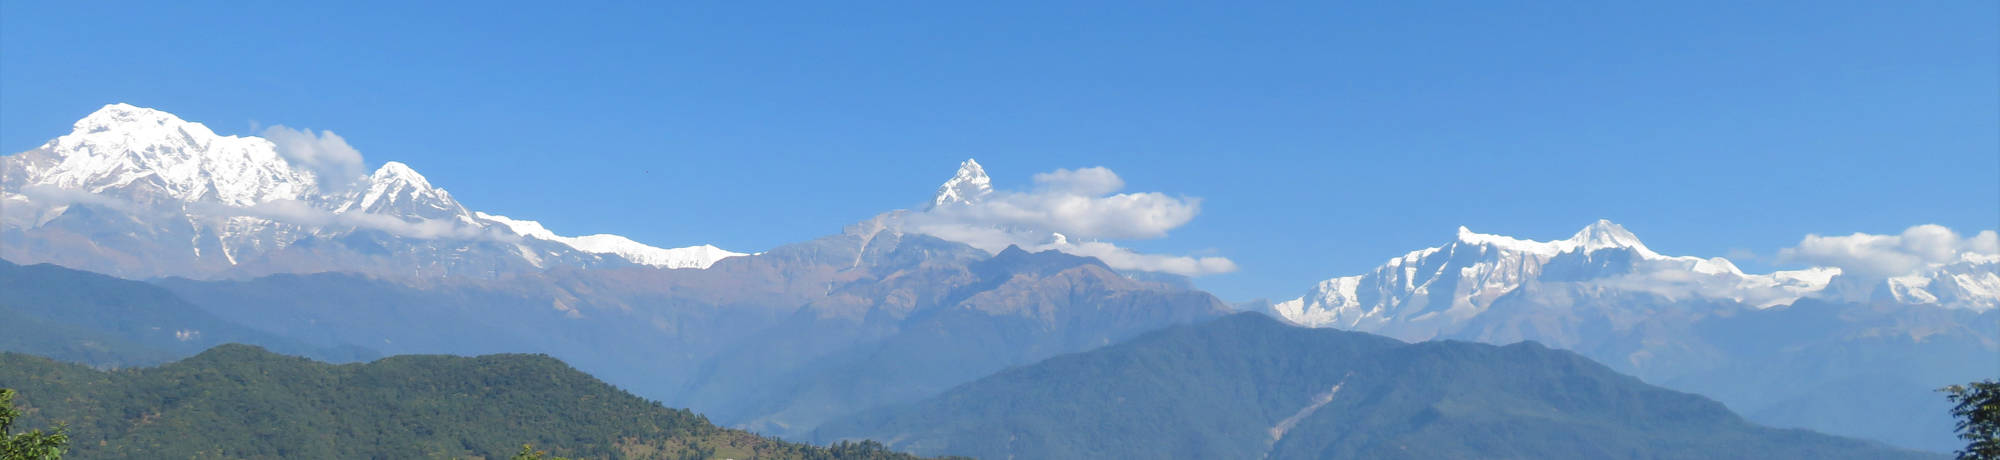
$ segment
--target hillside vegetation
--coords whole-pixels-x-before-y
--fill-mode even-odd
[[[641,399],[542,355],[436,356],[398,356],[363,364],[334,365],[272,353],[250,345],[223,345],[185,360],[156,367],[107,371],[16,353],[0,353],[0,386],[21,391],[17,403],[28,426],[69,425],[73,458],[340,458],[345,459],[506,458],[527,443],[556,456],[575,458],[910,459],[873,443],[849,443],[826,448],[784,442],[715,426],[700,415]]]

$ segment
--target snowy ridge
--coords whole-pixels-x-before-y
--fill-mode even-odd
[[[1696,299],[1732,302],[1758,308],[1786,305],[1803,297],[1817,296],[1839,282],[1839,268],[1822,267],[1748,275],[1727,259],[1662,255],[1646,247],[1636,236],[1613,222],[1599,220],[1565,240],[1537,241],[1473,232],[1461,226],[1455,240],[1445,245],[1414,251],[1388,261],[1368,273],[1320,281],[1303,296],[1272,305],[1272,313],[1300,325],[1373,331],[1391,327],[1433,332],[1450,329],[1483,313],[1500,297],[1533,287],[1539,292],[1564,289],[1566,300],[1621,292],[1650,294],[1665,301]],[[1960,261],[1907,277],[1891,278],[1876,292],[1896,302],[1984,310],[2000,305],[2000,257],[1969,254]],[[1425,338],[1422,331],[1407,337]]]
[[[724,250],[711,245],[705,245],[666,249],[646,245],[618,235],[600,234],[571,237],[557,235],[536,221],[518,220],[477,211],[476,218],[501,224],[520,236],[554,242],[588,253],[615,255],[635,263],[663,268],[696,268],[705,269],[722,259],[746,254]]]
[[[1957,261],[1932,268],[1916,274],[1889,278],[1880,289],[1881,296],[1898,303],[1951,305],[1982,311],[2000,307],[2000,255],[1985,255],[1973,253],[1961,254]]]
[[[181,251],[196,261],[211,259],[232,267],[252,254],[280,250],[306,238],[331,238],[361,230],[376,230],[435,250],[464,251],[422,242],[438,238],[486,238],[491,228],[550,241],[585,253],[611,256],[636,264],[673,268],[705,268],[719,259],[741,254],[706,245],[663,250],[616,235],[569,237],[525,233],[518,223],[539,224],[502,218],[482,219],[405,163],[388,161],[369,175],[352,178],[325,178],[289,161],[274,142],[256,136],[219,136],[201,123],[189,122],[167,112],[119,103],[107,105],[74,123],[73,131],[28,152],[0,158],[0,195],[10,210],[1,225],[29,230],[41,227],[79,203],[101,205],[128,212],[185,216],[182,222],[158,222],[156,229],[138,233],[174,234],[173,239],[154,242],[164,247],[189,246]],[[597,256],[544,258],[545,254],[523,249],[518,256],[534,267],[543,267],[545,260],[585,261]]]
[[[1458,228],[1457,241],[1471,245],[1488,246],[1501,250],[1525,253],[1548,257],[1567,252],[1591,252],[1604,249],[1630,249],[1648,260],[1664,257],[1648,249],[1639,239],[1621,226],[1606,220],[1600,220],[1583,229],[1568,239],[1542,242],[1512,238],[1507,236],[1476,233],[1462,226]]]
[[[1456,240],[1446,245],[1418,250],[1390,260],[1368,274],[1336,278],[1321,282],[1305,296],[1272,305],[1279,316],[1301,325],[1369,330],[1397,319],[1427,321],[1460,321],[1476,315],[1497,298],[1540,275],[1541,269],[1551,259],[1578,246],[1577,242],[1592,231],[1588,228],[1569,241],[1541,242],[1477,233],[1461,227]]]

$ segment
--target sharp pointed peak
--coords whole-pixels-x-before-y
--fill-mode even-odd
[[[406,183],[418,188],[429,189],[433,187],[424,176],[406,164],[398,161],[387,161],[369,176],[371,181],[377,183],[384,183],[397,182]]]
[[[391,160],[392,161],[386,161],[382,166],[378,167],[378,174],[384,172],[399,173],[414,173],[414,170],[405,163]]]
[[[992,192],[991,180],[980,164],[969,158],[961,162],[954,176],[940,186],[931,204],[931,208],[955,204],[970,204],[980,200]]]
[[[1587,232],[1594,231],[1603,232],[1608,231],[1625,232],[1624,227],[1608,219],[1604,219],[1600,218],[1585,227],[1583,231]]]
[[[406,164],[398,161],[387,161],[374,172],[372,176],[381,177],[408,177],[413,176],[418,179],[422,179],[422,176]]]
[[[967,183],[985,186],[990,184],[990,178],[981,165],[973,159],[969,158],[961,162],[952,179],[947,181],[946,185],[950,185],[956,183]]]
[[[985,177],[986,174],[981,165],[974,159],[968,158],[960,163],[958,174],[961,177]]]
[[[1638,237],[1622,226],[1607,219],[1598,219],[1572,236],[1568,241],[1574,245],[1583,248],[1586,252],[1606,248],[1628,248],[1646,251],[1646,246],[1640,241]]]

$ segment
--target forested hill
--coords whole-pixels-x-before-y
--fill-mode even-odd
[[[1530,343],[1502,346],[1449,341],[1409,344],[1365,333],[1292,327],[1260,314],[1247,313],[1151,333],[1121,344],[1012,369],[958,387],[917,404],[882,409],[821,425],[817,439],[884,439],[894,448],[924,454],[970,455],[985,458],[1084,459],[1108,458],[1269,459],[1497,458],[1532,459],[1712,459],[1725,458],[1914,459],[1943,457],[1810,432],[1756,426],[1705,397],[1655,387],[1574,354]]]
[[[506,458],[526,443],[559,456],[580,458],[913,459],[869,444],[825,448],[788,443],[716,426],[700,415],[641,399],[584,374],[553,358],[539,355],[437,356],[398,356],[363,364],[332,365],[273,353],[247,345],[223,345],[181,361],[156,367],[106,371],[18,353],[0,353],[0,387],[18,389],[26,426],[70,425],[74,458],[103,459],[132,458]]]

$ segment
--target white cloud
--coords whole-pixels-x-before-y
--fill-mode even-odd
[[[20,190],[21,196],[31,200],[38,205],[53,207],[65,206],[73,204],[82,204],[99,206],[127,213],[138,213],[147,209],[124,200],[80,190],[76,190],[44,185],[31,185]]]
[[[922,213],[927,217],[948,222],[1006,228],[1043,230],[1085,239],[1150,239],[1166,237],[1168,231],[1185,224],[1199,213],[1200,199],[1171,197],[1160,193],[1113,193],[1123,186],[1123,181],[1107,168],[1096,167],[1076,170],[1063,169],[1035,175],[1037,189],[1027,192],[997,191],[975,202],[947,204]]]
[[[1195,276],[1233,272],[1238,268],[1234,262],[1226,258],[1217,256],[1179,256],[1141,253],[1100,241],[1042,245],[1038,250],[1055,249],[1066,253],[1099,258],[1111,267],[1125,269],[1176,274],[1186,276]]]
[[[1098,258],[1115,269],[1159,272],[1190,276],[1226,273],[1238,269],[1228,258],[1211,256],[1201,257],[1146,254],[1120,247],[1107,240],[1153,239],[1166,237],[1169,231],[1190,222],[1200,211],[1200,200],[1157,193],[1116,193],[1125,186],[1123,180],[1106,167],[1063,169],[1033,175],[1034,187],[1028,191],[997,190],[972,202],[948,204],[908,215],[901,223],[906,231],[926,234],[996,252],[1012,244],[1031,251],[1050,250]]]
[[[1911,274],[1929,266],[1957,261],[1965,254],[2000,255],[2000,237],[1992,230],[1982,231],[1970,237],[1965,237],[1948,228],[1933,224],[1912,226],[1897,236],[1859,233],[1843,236],[1824,236],[1813,234],[1806,236],[1797,246],[1780,250],[1780,261],[1839,267],[1843,272],[1870,278],[1881,278]]]
[[[1060,169],[1050,172],[1034,174],[1033,180],[1036,184],[1046,190],[1089,196],[1095,196],[1111,194],[1123,188],[1124,182],[1112,171],[1103,167],[1091,167],[1074,170]]]
[[[322,187],[339,188],[348,186],[365,173],[362,155],[341,137],[331,131],[322,131],[316,135],[311,129],[292,129],[279,124],[264,129],[260,136],[275,144],[277,152],[293,164],[311,171],[319,177]]]

